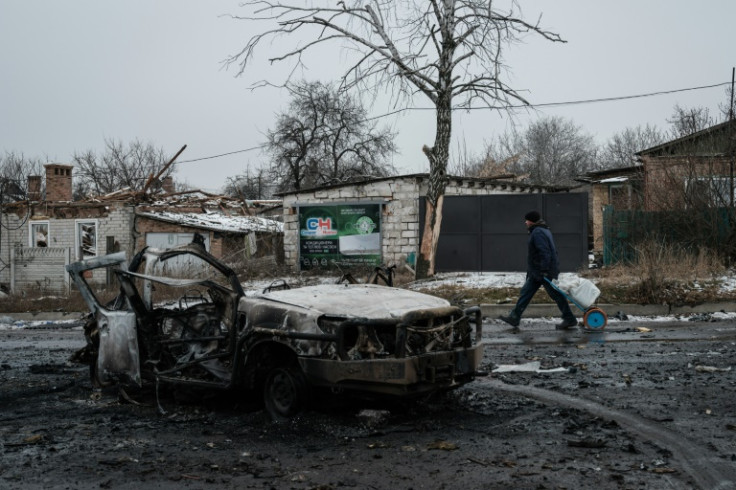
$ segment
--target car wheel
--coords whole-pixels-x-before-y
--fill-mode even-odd
[[[297,366],[280,366],[272,369],[266,377],[264,385],[264,406],[274,421],[282,421],[287,420],[297,414],[307,406],[309,390],[305,376]]]

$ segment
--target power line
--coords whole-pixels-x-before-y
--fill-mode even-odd
[[[245,149],[230,152],[211,156],[194,159],[186,160],[182,160],[176,163],[185,163],[202,161],[212,159],[228,156],[236,154],[248,152],[264,148],[267,145],[264,144]]]
[[[511,104],[503,106],[494,107],[493,109],[506,109],[533,108],[563,106],[616,101],[657,96],[690,91],[714,88],[729,85],[729,81],[716,84],[685,88],[631,95],[578,100],[570,101],[542,103],[536,104]],[[396,114],[401,112],[413,110],[435,110],[435,107],[413,107],[398,109],[385,114],[369,118],[369,120],[376,119]],[[489,110],[489,107],[477,107],[465,108],[457,107],[451,110],[455,111]]]
[[[642,94],[623,96],[600,98],[580,100],[576,101],[558,102],[535,104],[531,104],[531,107],[546,107],[572,105],[615,101],[632,99],[671,94],[689,91],[708,89],[728,85],[730,82],[721,83],[703,86],[654,92]],[[509,108],[515,108],[524,107],[526,106],[509,106]]]
[[[715,88],[730,85],[731,82],[723,82],[715,84],[669,90],[622,96],[607,97],[559,102],[554,102],[534,104],[520,104],[516,105],[512,104],[492,108],[500,110],[509,109],[532,108],[555,107],[587,104],[627,100],[672,94],[677,93]],[[223,157],[248,152],[265,148],[265,143],[254,147],[201,158],[180,161],[176,163],[190,163]],[[365,119],[365,121],[371,121],[379,119],[409,111],[416,111],[435,110],[435,107],[407,107],[388,112],[377,116],[373,116]],[[489,107],[479,107],[463,108],[457,107],[451,109],[454,111],[464,111],[489,110]]]

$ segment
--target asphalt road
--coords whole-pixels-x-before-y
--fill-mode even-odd
[[[67,363],[70,354],[84,343],[82,331],[70,323],[0,331],[0,489],[164,488],[293,488],[297,489],[382,488],[600,488],[736,488],[736,322],[612,322],[602,333],[556,332],[550,321],[524,320],[521,334],[511,334],[506,325],[494,320],[484,324],[485,357],[483,367],[489,374],[448,395],[401,406],[371,406],[333,399],[287,423],[273,424],[256,404],[235,395],[189,399],[162,396],[163,415],[158,413],[152,389],[134,393],[92,389],[86,367]]]

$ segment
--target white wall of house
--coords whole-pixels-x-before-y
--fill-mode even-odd
[[[0,283],[9,284],[11,279],[10,274],[11,250],[18,247],[28,247],[35,246],[30,236],[33,223],[48,223],[48,247],[68,249],[71,262],[79,260],[79,250],[80,246],[77,234],[78,227],[82,223],[94,223],[97,231],[96,235],[96,255],[103,255],[107,252],[106,247],[106,237],[113,236],[118,244],[120,251],[125,251],[130,258],[134,252],[133,248],[133,224],[134,214],[132,206],[111,204],[107,207],[105,216],[94,218],[83,218],[75,217],[60,219],[37,214],[33,217],[19,216],[15,213],[7,212],[2,215],[2,228],[0,236],[0,268]],[[96,271],[93,281],[98,282],[103,282],[107,279],[105,271]]]
[[[417,255],[420,238],[419,198],[427,194],[428,177],[413,175],[337,187],[308,190],[283,196],[284,220],[284,244],[285,264],[295,269],[299,267],[299,222],[298,205],[350,202],[385,202],[382,212],[382,259],[384,264],[404,265],[411,254]],[[465,196],[541,192],[541,188],[532,188],[511,183],[467,178],[453,178],[448,183],[445,196]]]

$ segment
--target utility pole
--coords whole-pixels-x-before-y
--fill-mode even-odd
[[[728,235],[729,243],[733,243],[734,229],[733,231],[734,219],[734,161],[736,150],[736,132],[734,129],[734,88],[736,76],[736,67],[732,67],[732,75],[729,114],[730,137],[727,137],[727,146],[729,154],[730,178],[730,208],[727,214]],[[732,260],[733,250],[731,250],[727,257],[727,263]]]
[[[733,124],[731,124],[731,136],[728,142],[728,147],[730,155],[730,206],[733,211],[734,205],[734,157],[736,142],[736,133],[734,135]],[[729,122],[733,123],[734,117],[734,88],[736,77],[736,67],[732,67],[732,75],[729,114]]]
[[[729,120],[733,120],[734,116],[734,83],[736,76],[736,67],[733,67],[732,70],[731,95],[730,105],[729,110]]]

